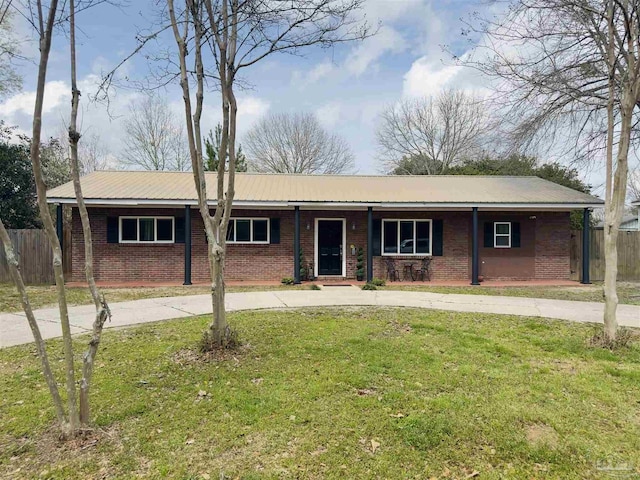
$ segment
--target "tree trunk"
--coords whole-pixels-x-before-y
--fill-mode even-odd
[[[98,349],[104,324],[109,317],[109,311],[105,301],[100,295],[94,278],[93,265],[92,236],[88,212],[84,200],[80,180],[80,170],[78,156],[78,144],[81,136],[77,130],[77,117],[80,95],[77,85],[75,35],[75,0],[69,0],[70,14],[70,46],[72,105],[69,130],[70,164],[75,193],[83,231],[85,258],[85,275],[96,310],[96,314],[92,329],[92,335],[87,348],[83,355],[82,376],[80,383],[79,410],[79,419],[81,427],[88,427],[90,423],[90,414],[89,393],[95,357]]]
[[[17,259],[10,239],[1,219],[0,220],[0,239],[4,247],[7,262],[11,276],[20,295],[22,306],[24,311],[34,338],[37,352],[40,359],[45,379],[51,394],[55,409],[58,422],[63,431],[67,429],[67,420],[65,416],[63,404],[59,392],[57,384],[51,369],[50,364],[43,339],[32,309],[24,283],[19,270],[19,264]]]
[[[616,168],[613,177],[613,186],[610,201],[605,210],[605,227],[604,231],[605,243],[605,272],[604,293],[605,299],[604,322],[604,336],[605,342],[610,343],[615,341],[618,327],[616,312],[618,304],[618,300],[616,284],[618,268],[617,241],[624,208],[628,170],[628,155],[629,151],[633,109],[635,105],[635,96],[632,92],[632,88],[625,81],[625,89],[623,93],[620,110],[621,116]]]
[[[75,369],[74,356],[65,289],[61,247],[46,199],[46,189],[40,159],[40,151],[42,120],[42,115],[47,69],[53,31],[57,13],[57,0],[52,0],[49,9],[46,25],[40,32],[40,56],[38,69],[32,131],[32,140],[30,154],[36,187],[37,199],[41,221],[53,252],[53,265],[63,340],[63,347],[65,362],[66,387],[68,410],[68,429],[62,432],[64,436],[73,435],[78,430],[79,420],[76,399]]]

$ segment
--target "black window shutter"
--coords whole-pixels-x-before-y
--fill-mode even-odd
[[[432,247],[433,249],[432,256],[443,256],[443,220],[433,220],[433,228],[432,226],[433,234]]]
[[[372,224],[372,256],[381,256],[381,239],[382,219],[373,219]]]
[[[494,222],[484,222],[484,248],[494,248]]]
[[[270,243],[273,244],[279,244],[280,242],[280,218],[271,218],[270,221]]]
[[[119,243],[119,221],[118,217],[107,217],[107,243]]]
[[[512,234],[511,243],[511,247],[514,248],[519,248],[522,246],[521,245],[520,222],[512,222],[511,225],[511,236]]]
[[[175,217],[174,220],[175,235],[174,238],[176,243],[185,243],[185,217]]]

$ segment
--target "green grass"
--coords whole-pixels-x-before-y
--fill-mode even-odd
[[[150,298],[206,294],[210,292],[210,288],[203,285],[192,286],[146,287],[111,288],[99,288],[109,302],[118,302]],[[28,286],[27,289],[32,307],[39,308],[57,305],[57,292],[55,286],[45,285]],[[14,285],[10,283],[0,283],[0,312],[7,312],[22,311],[20,298]],[[69,305],[84,305],[93,303],[88,289],[83,287],[67,287],[67,298]],[[226,292],[259,291],[308,288],[308,285],[281,285],[251,286],[228,286]]]
[[[595,466],[603,462],[640,466],[640,422],[638,388],[640,380],[640,347],[636,345],[614,352],[586,347],[585,340],[594,332],[591,326],[526,318],[404,309],[327,309],[233,313],[229,319],[247,345],[242,351],[222,361],[194,361],[184,352],[196,344],[208,319],[202,317],[105,332],[91,393],[96,423],[104,432],[97,443],[78,450],[55,442],[50,432],[54,416],[32,346],[0,350],[0,478],[206,478],[444,478],[464,478],[475,470],[485,479],[574,478],[605,478]],[[60,341],[48,343],[59,376],[62,369]]]
[[[387,282],[386,286],[381,289],[388,290],[425,291],[434,293],[488,295],[526,297],[579,301],[604,302],[602,282],[591,285],[577,286],[543,286],[507,287],[464,286],[460,287],[452,286],[431,286],[427,284],[405,285],[395,285],[391,282]],[[619,282],[617,288],[619,303],[624,304],[640,305],[640,283]]]

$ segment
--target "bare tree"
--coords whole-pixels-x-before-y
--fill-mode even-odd
[[[571,153],[575,159],[604,159],[606,166],[605,199],[605,287],[604,341],[610,345],[615,341],[617,329],[616,311],[618,302],[616,290],[617,264],[617,238],[626,195],[629,152],[637,138],[638,105],[640,101],[640,30],[637,1],[619,0],[518,0],[511,2],[506,15],[483,20],[470,28],[486,38],[474,52],[463,59],[463,63],[478,69],[492,78],[505,124],[515,126],[510,137],[517,144],[556,149],[556,153]]]
[[[18,267],[17,259],[4,225],[0,219],[0,239],[4,247],[13,281],[19,292],[23,307],[35,340],[36,347],[43,371],[54,405],[59,426],[63,437],[74,437],[90,425],[89,392],[93,364],[100,340],[102,328],[109,315],[108,307],[100,296],[93,279],[92,250],[90,228],[79,182],[79,167],[77,155],[77,145],[80,137],[76,129],[77,112],[80,93],[76,86],[75,38],[75,21],[76,7],[75,0],[68,0],[68,13],[63,13],[56,0],[52,0],[46,6],[39,0],[27,6],[30,16],[23,13],[39,38],[40,49],[30,155],[36,186],[38,208],[45,231],[53,252],[53,264],[63,341],[65,384],[67,407],[66,411],[49,362],[44,342],[30,304],[28,295]],[[78,380],[75,369],[73,341],[71,332],[62,264],[62,252],[46,197],[46,188],[41,160],[41,129],[46,75],[54,28],[59,24],[59,14],[69,23],[72,81],[72,110],[69,137],[71,152],[71,166],[77,201],[82,219],[85,245],[85,268],[90,289],[96,308],[96,318],[88,348],[83,357],[82,374]],[[87,8],[92,2],[84,2],[81,7]],[[80,395],[78,400],[77,383],[79,379]]]
[[[238,79],[238,72],[257,64],[272,54],[280,52],[299,53],[306,47],[317,45],[324,46],[365,38],[368,34],[368,26],[355,16],[365,0],[273,0],[268,2],[251,0],[185,0],[185,8],[176,9],[174,0],[167,0],[170,20],[177,48],[190,154],[200,213],[205,226],[211,277],[213,320],[204,336],[203,347],[209,349],[229,346],[234,341],[234,335],[227,322],[224,301],[225,296],[224,275],[227,230],[235,192],[237,108],[235,89]],[[214,79],[220,90],[222,113],[222,131],[218,158],[228,158],[225,176],[225,162],[218,162],[214,214],[210,213],[203,163],[201,120],[203,104],[205,78]],[[192,83],[196,91],[192,99]]]
[[[376,134],[380,152],[380,161],[387,172],[398,174],[425,174],[432,175],[445,173],[448,168],[472,156],[480,151],[487,126],[487,118],[484,107],[480,99],[462,91],[446,90],[434,97],[404,100],[382,112]]]
[[[109,158],[109,150],[103,142],[98,134],[94,133],[82,135],[84,141],[78,145],[78,160],[80,164],[80,171],[81,175],[86,175],[95,171],[104,170],[110,167]]]
[[[159,171],[169,170],[184,171],[189,169],[189,153],[182,123],[174,121],[173,115],[166,101],[156,96],[148,95],[143,100],[132,102],[129,106],[129,114],[124,122],[125,132],[124,142],[125,146],[122,156],[122,161],[126,166],[140,167],[146,170]]]
[[[245,139],[249,160],[248,165],[251,170],[261,172],[319,174],[336,174],[352,172],[354,166],[354,157],[347,142],[339,135],[331,134],[324,129],[315,115],[308,113],[298,113],[294,114],[280,113],[265,116],[248,132]]]
[[[0,0],[0,99],[20,89],[22,83],[22,79],[16,71],[14,63],[15,59],[19,56],[19,42],[14,33],[13,22],[16,12],[12,7],[13,0]]]

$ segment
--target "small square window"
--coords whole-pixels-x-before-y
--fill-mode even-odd
[[[261,220],[257,219],[253,221],[253,242],[267,242],[267,220]]]
[[[418,221],[416,224],[416,235],[417,239],[416,252],[418,254],[426,254],[430,253],[430,222],[422,222]]]
[[[231,219],[229,222],[227,232],[227,239],[225,239],[229,242],[233,242],[234,240],[235,224],[235,220]]]
[[[151,242],[155,240],[155,227],[153,218],[140,218],[139,221],[140,238],[138,239],[142,242]]]
[[[504,234],[508,235],[510,232],[509,233],[510,227],[510,225],[505,223],[496,223],[496,229],[495,233],[498,235],[504,235]]]
[[[157,241],[173,241],[173,219],[157,219]]]
[[[250,237],[250,226],[251,220],[243,219],[244,220],[236,219],[236,237],[235,242],[250,242],[251,238]]]
[[[507,236],[496,236],[495,241],[495,246],[498,247],[508,247],[509,245],[509,237]]]
[[[383,221],[384,245],[384,253],[393,254],[398,254],[398,222],[394,221]]]
[[[121,221],[121,237],[122,241],[137,241],[138,239],[137,237],[138,223],[137,219],[123,218]]]

